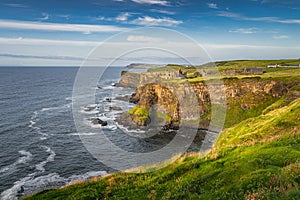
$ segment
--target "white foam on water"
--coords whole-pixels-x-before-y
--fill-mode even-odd
[[[72,97],[66,97],[65,100],[68,101],[72,101]]]
[[[21,153],[21,157],[16,161],[12,164],[2,168],[1,170],[0,168],[0,173],[11,173],[15,170],[18,165],[27,163],[28,162],[32,160],[33,155],[28,151],[24,150],[20,150],[19,153],[20,155]]]
[[[30,119],[30,123],[28,127],[33,128],[33,126],[37,123],[35,121],[31,120]]]
[[[112,85],[108,85],[110,86],[103,86],[102,89],[105,90],[112,90],[118,88]]]
[[[47,163],[49,162],[53,162],[56,155],[55,153],[50,147],[46,146],[45,147],[44,145],[40,147],[43,148],[48,154],[49,152],[49,155],[46,160],[39,163],[40,164],[35,165],[36,169],[41,172],[45,172],[45,168],[44,168]]]
[[[91,171],[86,173],[77,175],[73,175],[67,178],[62,177],[58,174],[56,173],[52,173],[42,176],[35,177],[36,173],[29,174],[29,175],[19,180],[14,183],[13,187],[10,188],[2,192],[0,196],[2,200],[13,200],[17,199],[21,196],[33,193],[42,190],[48,189],[59,186],[66,186],[71,184],[77,181],[85,181],[90,179],[94,177],[100,177],[107,174],[107,172],[103,171]]]
[[[117,126],[112,124],[112,125],[103,126],[100,128],[105,129],[112,130],[112,131],[117,129],[118,127]]]
[[[98,133],[90,132],[92,133],[71,133],[67,135],[76,136],[90,136],[100,134]]]
[[[38,111],[34,111],[33,115],[32,115],[30,120],[29,123],[28,127],[32,129],[38,133],[40,136],[41,134],[40,140],[44,140],[47,139],[49,135],[46,133],[44,133],[42,132],[40,127],[35,126],[35,124],[36,124],[38,120],[38,116],[39,112]]]
[[[117,118],[113,115],[110,114],[112,113],[101,113],[99,116],[100,119],[104,121],[112,121],[116,119]]]
[[[119,124],[116,122],[117,127],[124,131],[124,132],[129,133],[146,133],[146,131],[138,129],[128,129],[128,128],[124,126]]]
[[[70,102],[70,103],[62,105],[62,106],[47,107],[41,109],[41,112],[50,111],[54,110],[58,110],[63,109],[70,108],[72,104],[72,102]]]
[[[97,114],[100,112],[97,110],[85,111],[83,108],[80,112],[86,114]]]

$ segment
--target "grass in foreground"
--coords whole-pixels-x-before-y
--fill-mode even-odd
[[[174,163],[162,169],[153,172],[136,174],[120,172],[92,181],[84,183],[72,185],[61,189],[56,189],[40,192],[25,199],[300,199],[300,99],[297,99],[288,105],[271,111],[257,117],[248,119],[221,133],[213,149],[204,156],[200,157],[196,155],[185,155]]]

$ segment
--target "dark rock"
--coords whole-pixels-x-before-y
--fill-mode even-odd
[[[113,106],[108,108],[111,110],[119,111],[123,109],[122,108],[117,106]]]
[[[105,98],[105,101],[108,102],[112,102],[112,98]]]
[[[102,126],[107,126],[107,122],[102,120],[99,118],[93,118],[89,120],[91,121],[91,123],[95,125],[99,125],[98,124]]]
[[[129,101],[131,103],[137,104],[138,103],[140,99],[139,100],[139,95],[136,94],[138,93],[133,93],[130,98]]]
[[[129,102],[129,101],[131,97],[130,95],[125,95],[127,96],[117,96],[115,99],[117,100]]]
[[[171,124],[168,124],[164,125],[162,129],[165,130],[179,130],[179,126],[177,125]]]

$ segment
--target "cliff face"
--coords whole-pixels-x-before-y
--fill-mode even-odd
[[[139,125],[146,125],[150,118],[145,119],[141,116],[145,114],[145,111],[137,114],[137,110],[144,111],[141,109],[145,109],[149,112],[152,107],[154,109],[153,112],[156,112],[156,116],[152,116],[152,118],[159,117],[164,117],[166,122],[165,123],[169,125],[174,124],[172,125],[179,123],[180,119],[180,112],[179,108],[180,108],[179,102],[175,94],[168,88],[160,85],[154,84],[148,84],[138,88],[136,93],[131,99],[131,101],[137,103],[136,109],[129,112],[134,122]]]
[[[121,78],[118,84],[117,85],[117,86],[126,87],[132,87],[137,88],[140,83],[140,79],[141,73],[131,72],[126,71],[122,71],[121,74]]]
[[[289,87],[286,83],[270,80],[248,79],[228,79],[224,81],[224,88],[226,96],[226,101],[222,96],[217,94],[222,94],[222,89],[219,84],[214,84],[212,81],[204,83],[204,82],[176,84],[168,83],[163,86],[159,84],[148,84],[138,87],[137,91],[130,100],[136,103],[138,108],[145,108],[149,111],[152,106],[156,105],[156,112],[164,113],[166,117],[165,121],[166,125],[175,125],[180,122],[189,122],[193,121],[194,125],[200,128],[208,128],[210,118],[211,104],[222,106],[226,108],[228,113],[234,115],[234,112],[240,112],[242,114],[258,110],[263,103],[264,108],[278,99],[287,93]],[[139,116],[132,112],[130,115],[133,121],[141,125],[147,125],[150,119],[141,119]],[[212,103],[211,99],[215,100]],[[197,98],[192,98],[194,96]]]

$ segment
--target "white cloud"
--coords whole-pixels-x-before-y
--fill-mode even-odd
[[[136,3],[142,4],[157,5],[168,6],[169,4],[169,2],[165,0],[130,0]]]
[[[2,5],[15,8],[26,8],[29,7],[23,4],[11,3],[10,3],[6,3]]]
[[[127,12],[126,13],[122,13],[115,18],[115,20],[120,21],[127,21],[129,16],[131,15]]]
[[[5,53],[5,54],[0,53],[0,57],[18,58],[21,59],[38,59],[55,60],[68,60],[75,61],[73,60],[79,61],[77,60],[82,61],[86,58],[82,57],[68,56],[56,56],[40,55],[35,55],[19,54],[9,54]]]
[[[285,35],[281,35],[279,36],[275,36],[272,38],[277,39],[289,39],[289,36]]]
[[[40,20],[44,21],[42,20],[48,20],[49,18],[49,14],[47,13],[42,13],[42,16],[44,17],[38,19]]]
[[[114,17],[108,17],[100,16],[96,18],[96,20],[105,21],[115,21],[122,22],[126,22],[128,19],[132,14],[127,12],[123,13],[120,13],[118,16]]]
[[[173,15],[176,13],[174,12],[165,10],[157,9],[152,9],[149,11],[163,14]]]
[[[121,31],[128,30],[127,28],[117,27],[119,26],[103,25],[97,25],[77,24],[73,24],[53,23],[36,22],[24,21],[4,20],[0,20],[0,28],[16,29],[27,30],[49,31],[53,31],[78,32],[86,33],[97,32],[117,32]]]
[[[281,19],[277,17],[249,17],[243,16],[237,13],[227,12],[223,11],[219,11],[217,15],[219,16],[231,18],[239,20],[251,21],[255,21],[272,22],[288,24],[300,24],[300,19]]]
[[[159,42],[163,40],[161,38],[153,37],[146,36],[140,35],[130,35],[127,37],[127,41],[134,42]]]
[[[175,26],[180,24],[183,23],[182,21],[164,17],[162,18],[155,18],[148,16],[143,16],[145,17],[140,17],[132,21],[131,20],[131,24],[141,25],[146,26]]]
[[[286,24],[300,24],[300,19],[288,19],[282,20],[283,19],[275,21],[278,22]]]
[[[3,44],[14,45],[55,45],[74,46],[95,46],[99,44],[99,42],[89,41],[85,41],[67,40],[56,40],[46,39],[28,38],[19,37],[17,38],[6,38],[0,37],[0,44],[5,45]]]
[[[207,3],[207,6],[210,8],[214,9],[218,9],[218,8],[217,4],[213,3]]]
[[[70,15],[66,14],[59,14],[55,16],[57,17],[64,18],[68,20],[69,18],[70,20]]]
[[[239,28],[237,29],[231,30],[228,32],[235,33],[250,34],[258,33],[257,32],[258,29],[256,28]]]
[[[102,20],[107,20],[109,19],[103,16],[100,16],[95,19],[97,20],[104,21]]]

